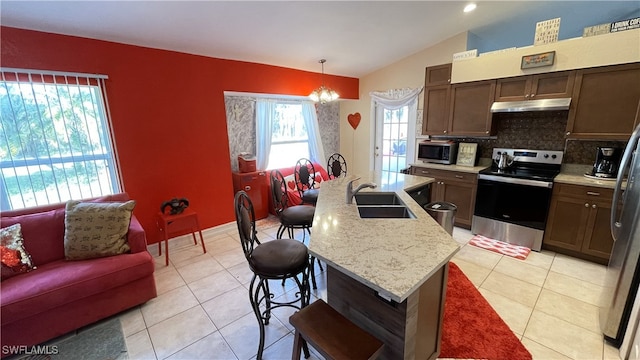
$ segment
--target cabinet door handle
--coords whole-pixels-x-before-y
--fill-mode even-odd
[[[588,190],[587,195],[596,196],[600,196],[600,193],[599,192],[595,192],[589,191]]]
[[[430,172],[425,170],[421,170],[421,173],[424,174],[429,174]]]
[[[596,209],[597,207],[596,203],[595,205],[594,203],[592,206],[593,209]]]
[[[446,134],[447,132],[447,130],[444,130],[443,133]]]
[[[585,207],[587,207],[588,209],[589,205],[588,203],[587,203],[585,203]]]
[[[251,190],[251,186],[248,185],[244,187],[245,192],[246,191],[250,191]]]
[[[531,98],[535,97],[535,94],[531,94],[530,96]]]
[[[456,178],[463,179],[464,177],[465,176],[459,175],[455,175]]]
[[[566,132],[566,136],[569,136],[571,133],[572,132]]]
[[[525,94],[525,98],[529,98],[529,94]]]

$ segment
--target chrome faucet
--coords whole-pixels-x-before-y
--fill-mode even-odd
[[[358,193],[361,189],[366,188],[375,188],[378,186],[374,183],[366,183],[360,184],[354,191],[353,188],[353,182],[354,182],[360,179],[360,177],[357,178],[352,180],[348,182],[346,192],[346,204],[351,204],[353,199],[354,195]]]

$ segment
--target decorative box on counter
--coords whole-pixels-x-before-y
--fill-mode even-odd
[[[255,156],[247,154],[240,154],[238,157],[238,168],[240,173],[256,172],[256,160]]]

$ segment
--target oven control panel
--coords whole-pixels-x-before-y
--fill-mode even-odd
[[[562,165],[563,151],[542,150],[522,149],[494,148],[492,156],[493,159],[498,159],[503,154],[507,154],[512,161],[519,162],[525,162],[543,164]]]

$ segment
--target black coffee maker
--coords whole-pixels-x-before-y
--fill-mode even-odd
[[[608,147],[598,147],[597,150],[596,158],[591,175],[600,178],[616,178],[619,166],[621,159],[622,149],[618,148]]]

